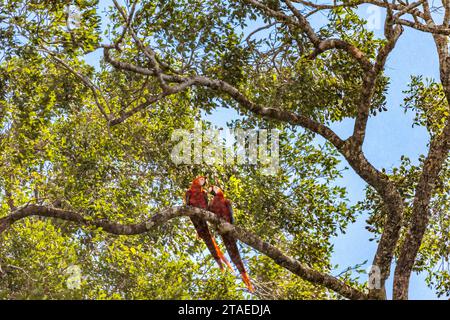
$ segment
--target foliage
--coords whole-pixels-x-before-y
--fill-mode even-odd
[[[377,239],[382,231],[386,213],[379,195],[371,188],[367,188],[366,198],[355,207],[348,202],[346,188],[336,183],[342,174],[339,154],[330,143],[319,143],[316,136],[293,127],[258,117],[229,97],[209,88],[193,87],[150,104],[151,99],[162,92],[160,84],[153,76],[119,71],[99,57],[102,43],[115,43],[114,59],[144,67],[151,64],[144,50],[139,50],[130,32],[124,33],[124,19],[114,5],[82,0],[74,1],[81,13],[80,28],[67,28],[67,7],[72,1],[0,1],[0,182],[0,217],[7,216],[14,207],[32,203],[46,204],[80,212],[86,219],[103,219],[123,223],[136,223],[144,221],[163,208],[181,204],[183,195],[193,177],[203,173],[219,183],[233,203],[237,223],[311,268],[328,273],[336,271],[330,260],[333,249],[332,238],[345,230],[361,210],[369,213],[368,228]],[[300,279],[262,255],[244,246],[240,248],[257,289],[255,296],[245,292],[239,278],[231,273],[220,273],[198,239],[188,219],[176,219],[155,231],[139,236],[112,236],[98,229],[86,228],[52,219],[30,218],[16,223],[0,235],[0,299],[314,299],[341,298],[334,293]],[[325,124],[336,123],[356,116],[364,74],[362,68],[350,55],[339,50],[325,51],[312,60],[309,56],[313,46],[300,31],[279,23],[239,1],[197,0],[145,0],[138,3],[131,28],[145,47],[155,47],[155,56],[169,72],[203,76],[228,82],[257,104],[295,112]],[[280,168],[275,176],[265,175],[254,165],[177,165],[169,159],[174,145],[170,135],[177,129],[192,130],[196,121],[220,107],[237,109],[240,117],[228,125],[246,129],[271,128],[280,130]],[[429,272],[428,282],[440,294],[449,294],[449,168],[448,163],[431,204],[433,215],[414,270]],[[438,135],[448,114],[442,85],[413,76],[404,107],[416,113],[415,125],[425,126],[432,135]],[[324,38],[338,37],[355,45],[372,61],[384,42],[364,29],[365,21],[358,16],[354,7],[329,10],[327,23],[317,31]],[[424,159],[415,164],[404,156],[399,167],[384,171],[400,190],[406,205],[404,224],[408,222],[415,189]],[[372,116],[385,110],[389,79],[381,73],[377,80],[370,107]],[[146,107],[117,125],[109,123],[104,111],[119,116],[140,105]],[[81,288],[69,289],[67,283],[72,265],[80,266],[82,275]],[[339,278],[361,288],[365,285],[346,273]],[[248,31],[267,24],[263,37]],[[264,1],[273,9],[285,5],[278,1]],[[126,1],[125,10],[131,12],[132,5]],[[203,125],[209,128],[213,125],[205,120]]]

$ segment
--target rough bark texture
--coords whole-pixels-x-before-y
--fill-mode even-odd
[[[444,162],[448,156],[448,152],[450,143],[450,125],[447,125],[443,133],[432,140],[428,156],[425,161],[422,174],[419,183],[417,187],[413,205],[412,217],[406,237],[402,247],[395,271],[394,284],[394,290],[393,294],[395,299],[408,299],[408,293],[409,281],[413,266],[428,224],[430,214],[429,209],[429,205],[439,173],[442,168]]]

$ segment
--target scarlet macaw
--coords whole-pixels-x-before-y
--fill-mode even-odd
[[[196,217],[190,217],[191,220],[197,232],[198,237],[202,239],[205,243],[208,249],[222,271],[223,269],[222,260],[231,270],[232,268],[228,261],[225,257],[216,243],[210,232],[208,227],[207,222],[200,218]],[[190,189],[186,190],[185,199],[186,204],[192,206],[204,209],[207,209],[208,205],[208,197],[207,193],[203,188],[206,182],[206,177],[200,176],[195,179],[192,182]]]
[[[223,192],[219,187],[215,186],[211,186],[208,191],[214,195],[208,206],[208,209],[231,224],[234,224],[234,220],[232,206],[230,200],[225,198]],[[241,275],[243,280],[247,287],[250,292],[254,292],[254,290],[249,277],[246,271],[239,252],[237,245],[237,240],[231,235],[226,233],[222,233],[221,235],[226,248],[229,255],[232,261],[236,266]]]

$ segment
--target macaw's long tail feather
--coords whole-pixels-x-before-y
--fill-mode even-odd
[[[241,276],[249,291],[253,293],[254,291],[254,289],[252,285],[249,277],[247,273],[244,271],[245,272],[241,273]]]
[[[213,242],[215,248],[219,256],[223,263],[225,263],[227,267],[231,270],[233,270],[233,269],[231,265],[228,260],[222,252],[215,241],[214,238],[211,238]]]
[[[221,270],[224,270],[221,257],[223,255],[213,238],[209,230],[208,226],[206,222],[200,218],[195,217],[191,217],[191,221],[192,221],[197,232],[198,237],[202,239],[205,243],[208,249]]]
[[[249,277],[246,271],[239,252],[237,245],[236,239],[228,234],[223,234],[225,235],[222,235],[223,240],[228,253],[229,254],[232,261],[234,263],[241,275],[245,284],[250,292],[254,292],[254,290]]]

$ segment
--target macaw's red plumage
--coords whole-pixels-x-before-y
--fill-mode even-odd
[[[216,186],[212,186],[209,190],[214,196],[210,202],[208,208],[211,211],[228,222],[232,224],[234,223],[233,212],[231,202],[225,198],[222,190]],[[254,290],[249,277],[246,271],[240,255],[239,250],[237,246],[237,240],[231,235],[227,233],[220,234],[221,235],[226,248],[229,255],[232,261],[236,266],[241,275],[243,280],[247,287],[250,292],[254,292]]]
[[[222,263],[223,261],[231,270],[231,266],[228,261],[225,257],[216,243],[210,232],[208,227],[207,222],[200,218],[196,217],[190,217],[191,220],[197,232],[198,237],[202,239],[205,243],[208,249],[215,260],[219,266],[222,270],[224,269]],[[200,176],[193,180],[190,189],[186,190],[185,199],[186,204],[192,206],[204,209],[207,209],[208,205],[208,199],[207,192],[203,188],[203,186],[206,182],[206,177]]]

